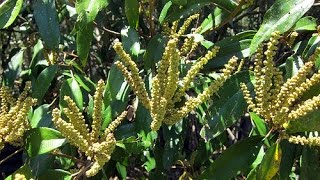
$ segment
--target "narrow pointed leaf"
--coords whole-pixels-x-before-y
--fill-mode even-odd
[[[34,0],[36,1],[32,1],[34,11],[34,15],[37,26],[38,26],[40,35],[44,42],[44,46],[49,49],[56,50],[58,50],[59,46],[60,38],[60,32],[58,18],[57,12],[55,6],[55,1],[53,0]]]
[[[227,180],[231,179],[237,175],[238,171],[246,170],[254,161],[256,159],[262,144],[262,137],[258,136],[253,136],[240,141],[226,149],[200,176],[198,179],[202,179],[223,180]]]
[[[66,140],[59,131],[49,128],[42,127],[40,128],[36,128],[29,131],[27,136],[26,145],[27,152],[30,157],[33,157],[37,155],[46,153],[51,151],[65,144]]]
[[[10,26],[14,21],[20,12],[21,9],[23,4],[23,0],[7,0],[1,4],[0,7],[0,29],[6,28]]]
[[[257,33],[254,37],[251,43],[250,48],[250,54],[253,54],[257,48],[261,43],[269,38],[273,32],[278,31],[281,33],[283,33],[287,31],[294,26],[299,19],[313,6],[314,0],[277,0],[269,9],[264,16],[264,20]]]

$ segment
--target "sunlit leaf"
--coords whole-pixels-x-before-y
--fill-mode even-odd
[[[277,0],[268,10],[264,16],[262,24],[253,39],[250,46],[250,54],[253,54],[257,48],[262,42],[270,37],[273,32],[278,31],[281,33],[283,33],[287,31],[296,24],[297,21],[310,9],[314,2],[314,0]]]
[[[0,6],[0,29],[6,28],[10,26],[14,21],[20,12],[21,9],[23,4],[23,0],[5,0]]]

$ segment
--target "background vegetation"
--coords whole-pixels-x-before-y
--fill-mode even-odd
[[[121,179],[246,179],[317,179],[320,175],[320,155],[318,146],[304,146],[290,143],[286,140],[278,141],[280,131],[272,131],[272,124],[249,110],[240,86],[241,81],[251,87],[254,82],[254,76],[250,68],[253,64],[254,54],[259,44],[266,42],[274,31],[279,31],[282,35],[274,60],[275,64],[283,71],[284,77],[288,79],[295,75],[320,44],[320,30],[319,26],[320,3],[313,0],[278,0],[274,1],[252,0],[87,0],[71,1],[59,0],[0,0],[0,69],[2,86],[13,88],[16,96],[20,93],[28,80],[32,82],[32,97],[37,99],[37,104],[30,109],[27,117],[31,128],[24,134],[23,145],[18,147],[7,144],[0,152],[0,166],[1,178],[13,179],[16,174],[23,174],[28,179],[70,179],[74,177],[82,179],[87,177],[74,175],[83,167],[85,158],[56,128],[52,121],[52,109],[59,107],[67,107],[62,97],[70,96],[79,108],[90,126],[92,120],[93,98],[98,80],[103,79],[106,84],[104,88],[102,119],[102,129],[106,128],[110,122],[124,111],[128,110],[128,115],[115,132],[117,143],[110,160],[98,174],[90,179],[105,179],[117,177]],[[133,59],[141,71],[140,74],[148,85],[169,39],[164,26],[173,24],[178,20],[178,29],[189,16],[199,12],[199,18],[193,21],[179,42],[183,44],[183,38],[192,37],[199,43],[196,50],[184,57],[179,68],[181,75],[185,75],[192,63],[214,45],[221,47],[215,59],[209,61],[198,75],[187,93],[189,97],[194,97],[219,77],[222,68],[233,55],[245,60],[241,71],[233,75],[211,99],[197,108],[181,121],[172,126],[163,125],[158,131],[151,131],[150,126],[152,119],[148,110],[141,105],[121,73],[113,63],[119,59],[112,47],[115,41],[121,41],[125,50]],[[320,130],[319,110],[315,110],[312,115],[305,118],[313,123],[306,124],[304,130],[292,133],[296,135],[317,137]],[[319,82],[302,97],[302,101],[319,94]],[[299,36],[288,45],[292,32],[298,32]],[[318,70],[320,60],[318,56],[313,73]]]

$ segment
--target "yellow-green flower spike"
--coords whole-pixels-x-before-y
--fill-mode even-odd
[[[123,72],[127,74],[125,76],[126,78],[131,77],[128,79],[126,79],[131,86],[137,93],[136,92],[137,95],[148,110],[150,106],[148,94],[145,88],[145,84],[139,74],[139,71],[135,63],[130,57],[123,49],[122,43],[118,42],[116,42],[114,46],[115,51],[116,51],[119,56],[121,60],[124,64],[118,63],[116,63],[117,67]],[[130,71],[130,72],[125,68],[126,66]]]
[[[184,92],[190,88],[190,85],[192,81],[193,81],[195,77],[204,66],[204,65],[208,63],[209,60],[216,56],[217,52],[219,51],[219,47],[215,46],[214,48],[209,51],[208,52],[205,56],[201,58],[194,64],[192,66],[185,77],[184,77],[182,82],[182,86],[178,91],[174,97],[173,102],[178,102],[182,99],[180,98],[186,93]]]
[[[304,137],[297,135],[299,136],[290,136],[288,140],[290,142],[296,144],[304,145],[315,146],[320,146],[320,137],[307,137],[309,138]]]
[[[179,36],[183,35],[190,25],[193,20],[199,18],[199,14],[195,14],[191,16],[186,19],[183,24],[180,28],[178,32],[177,31],[177,36]]]
[[[97,85],[96,91],[94,95],[94,109],[93,111],[91,131],[87,128],[87,124],[85,124],[85,119],[76,105],[70,97],[66,96],[64,98],[68,105],[68,108],[63,109],[66,116],[69,120],[69,122],[64,121],[61,117],[59,109],[54,109],[52,113],[53,118],[52,120],[59,131],[69,140],[70,144],[74,145],[82,152],[84,152],[88,159],[91,163],[88,168],[86,172],[86,176],[89,177],[96,175],[100,171],[104,164],[110,160],[111,156],[116,144],[116,140],[113,133],[116,128],[123,120],[127,115],[127,111],[125,111],[113,121],[111,123],[102,135],[100,136],[102,121],[103,93],[105,84],[103,80],[100,80]],[[0,140],[0,146],[3,144]]]
[[[19,96],[17,100],[13,97],[12,91],[7,87],[1,87],[0,94],[1,103],[0,116],[0,150],[3,148],[5,143],[8,143],[15,146],[19,146],[23,144],[22,138],[25,132],[30,129],[30,126],[27,118],[30,108],[36,103],[36,99],[28,97],[31,87],[31,82],[26,82],[24,90]]]
[[[94,104],[92,118],[93,119],[91,127],[92,128],[91,135],[91,140],[92,142],[97,141],[98,138],[100,133],[102,120],[102,111],[103,99],[103,95],[104,87],[105,85],[103,80],[99,80],[97,86],[96,91],[94,95]]]
[[[198,47],[199,43],[195,41],[194,37],[190,36],[188,36],[188,37],[184,39],[184,42],[181,48],[181,55],[184,56],[188,57],[194,50]]]
[[[104,137],[105,137],[109,136],[107,135],[114,132],[115,130],[121,123],[126,117],[128,112],[127,111],[123,111],[115,120],[110,123],[104,133]]]
[[[229,60],[228,64],[226,64],[224,70],[223,68],[223,73],[217,80],[212,83],[201,93],[195,98],[190,98],[185,104],[185,105],[178,110],[174,111],[176,112],[169,117],[167,117],[164,121],[165,123],[171,125],[175,123],[180,120],[193,110],[194,110],[194,108],[200,105],[204,102],[209,100],[210,97],[220,89],[226,80],[230,78],[231,74],[235,71],[238,58],[234,57],[233,57]]]
[[[74,101],[68,96],[64,96],[64,101],[67,103],[68,107],[69,108],[64,108],[63,111],[65,113],[69,120],[71,124],[73,124],[76,130],[78,130],[81,135],[84,136],[85,139],[89,140],[89,132],[87,124],[85,124],[85,120],[83,115],[82,114]]]
[[[90,146],[88,140],[83,137],[79,131],[75,129],[74,125],[63,120],[60,116],[60,112],[56,107],[52,112],[53,119],[52,120],[61,133],[68,139],[71,144],[79,148],[79,150],[86,153],[86,155],[90,156],[91,155],[90,150]]]

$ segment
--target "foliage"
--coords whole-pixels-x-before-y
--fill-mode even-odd
[[[0,136],[0,171],[5,179],[106,179],[110,178],[159,179],[279,179],[314,179],[319,176],[320,161],[319,154],[320,138],[318,134],[319,129],[320,41],[319,12],[319,4],[311,0],[278,0],[274,1],[248,0],[81,0],[74,1],[56,0],[36,0],[32,1],[12,0],[0,1],[0,43],[1,47]],[[18,168],[8,163],[12,160],[21,162]]]

